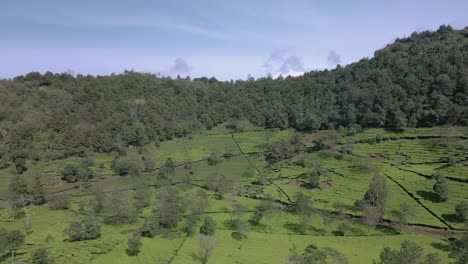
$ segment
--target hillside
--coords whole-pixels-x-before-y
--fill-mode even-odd
[[[9,80],[0,81],[0,157],[3,164],[19,159],[54,159],[83,154],[87,150],[105,152],[132,145],[141,146],[151,142],[181,137],[204,128],[210,128],[231,118],[245,118],[257,126],[268,128],[292,128],[302,131],[312,131],[318,129],[334,129],[358,125],[363,128],[386,128],[397,131],[409,127],[428,127],[444,125],[468,125],[468,29],[454,30],[449,26],[441,26],[437,32],[426,31],[401,39],[376,52],[374,57],[332,70],[311,72],[303,76],[273,79],[263,78],[256,80],[220,82],[214,78],[184,79],[162,78],[154,75],[131,72],[109,76],[89,76],[48,73],[44,74],[32,73]]]
[[[442,25],[437,32],[423,32],[401,39],[376,52],[374,57],[332,70],[310,72],[301,77],[267,78],[222,82],[213,78],[175,79],[134,72],[108,76],[72,76],[68,74],[33,73],[0,82],[0,263],[80,263],[112,264],[143,263],[176,264],[208,263],[283,264],[340,263],[419,264],[466,263],[468,239],[468,29],[456,30]]]

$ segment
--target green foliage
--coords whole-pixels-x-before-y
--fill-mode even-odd
[[[450,256],[456,260],[456,263],[461,264],[468,263],[468,234],[465,233],[460,239],[451,239],[449,242],[449,248]]]
[[[140,173],[143,169],[143,166],[141,158],[138,154],[134,153],[133,153],[122,156],[117,156],[114,160],[112,166],[116,173],[120,175],[136,175]]]
[[[399,251],[392,249],[387,247],[382,250],[380,254],[380,262],[377,264],[400,264],[405,263],[420,264],[424,264],[428,263],[437,264],[441,263],[440,261],[440,257],[436,255],[432,254],[425,256],[423,253],[423,248],[415,243],[408,241],[404,241],[401,243],[401,247]]]
[[[2,228],[0,228],[0,253],[2,253],[6,250],[10,250],[12,259],[14,259],[15,255],[15,250],[24,243],[25,237],[24,233],[23,235],[19,230],[13,230],[9,232]]]
[[[93,177],[93,173],[90,168],[91,164],[87,161],[86,160],[79,163],[68,163],[64,168],[62,171],[62,180],[66,181],[67,182],[75,182],[80,181],[82,182],[92,178]]]
[[[45,157],[54,159],[72,156],[83,156],[87,150],[102,152],[117,151],[122,154],[126,146],[142,146],[149,143],[185,136],[204,127],[208,129],[233,118],[244,117],[255,126],[284,129],[290,127],[303,131],[329,128],[348,127],[351,133],[354,128],[383,127],[400,132],[407,127],[419,127],[451,124],[466,125],[468,121],[465,110],[467,85],[464,41],[467,29],[420,32],[399,40],[380,50],[371,58],[329,71],[313,71],[296,78],[262,78],[255,80],[239,80],[234,82],[204,81],[209,78],[177,79],[130,71],[110,76],[72,76],[66,73],[57,74],[33,72],[13,79],[1,81],[2,106],[0,114],[4,123],[10,124],[9,133],[2,135],[0,156],[15,162],[19,174],[25,170],[24,159],[38,160],[38,152],[43,152]],[[226,126],[233,132],[244,131],[241,121],[232,121]],[[27,108],[18,107],[17,102],[31,102]],[[59,139],[47,142],[50,138]]]
[[[374,175],[369,186],[369,188],[365,195],[363,200],[370,205],[377,208],[379,212],[383,213],[385,208],[385,204],[388,198],[388,194],[389,190],[385,176],[378,172],[374,174]]]
[[[447,183],[447,179],[439,172],[437,172],[433,174],[433,177],[435,180],[436,181],[433,187],[433,189],[436,194],[437,195],[440,202],[444,202],[447,201],[449,193],[449,188]]]
[[[205,217],[203,225],[200,228],[200,234],[206,235],[207,236],[213,236],[216,230],[216,225],[217,225],[213,218],[212,218],[208,216],[206,217]]]
[[[207,161],[209,165],[215,165],[221,162],[222,161],[221,157],[218,152],[212,152],[208,158]]]
[[[119,224],[127,224],[136,222],[138,217],[137,208],[135,208],[131,198],[128,194],[125,193],[113,192],[111,198],[106,204],[104,209],[108,215],[105,219],[105,223],[110,224],[118,225]]]
[[[348,262],[345,256],[341,253],[334,249],[329,247],[325,247],[322,249],[318,248],[315,244],[311,244],[307,246],[302,255],[295,254],[290,256],[289,259],[290,263],[295,264],[313,264],[317,263],[326,264],[347,264]]]
[[[82,218],[73,218],[70,222],[68,228],[66,228],[64,232],[68,236],[68,241],[72,242],[77,241],[90,240],[99,238],[101,235],[101,226],[97,218],[89,216]]]
[[[55,262],[49,255],[47,249],[43,248],[41,248],[34,250],[31,254],[31,262],[34,264],[54,264]]]
[[[136,233],[133,233],[132,237],[129,238],[127,242],[127,247],[126,251],[128,255],[132,256],[136,256],[139,254],[141,246],[142,246],[141,238],[140,234]]]
[[[52,209],[56,210],[63,209],[61,210],[67,209],[69,208],[69,204],[70,204],[68,197],[65,193],[61,193],[51,196],[51,197],[48,202],[49,207]]]
[[[44,190],[42,184],[40,180],[40,177],[36,176],[35,178],[33,187],[31,192],[32,198],[32,203],[35,205],[41,205],[46,203],[47,201]]]
[[[466,201],[462,201],[456,206],[455,210],[456,214],[461,221],[467,222],[468,220],[468,204]]]

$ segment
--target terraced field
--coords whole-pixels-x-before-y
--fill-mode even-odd
[[[146,146],[145,150],[154,157],[159,169],[169,157],[176,163],[172,184],[184,201],[192,200],[197,191],[202,190],[208,194],[209,204],[204,214],[213,218],[217,223],[216,233],[217,245],[208,263],[287,263],[288,257],[295,252],[300,253],[309,244],[332,247],[345,255],[351,263],[370,263],[378,258],[381,251],[386,245],[397,249],[402,241],[410,240],[423,247],[426,253],[439,253],[444,263],[448,263],[447,238],[467,227],[456,217],[454,209],[457,204],[468,199],[468,151],[461,146],[466,145],[468,128],[411,129],[401,133],[392,133],[378,129],[371,129],[349,136],[339,133],[340,139],[329,149],[318,149],[314,140],[322,134],[300,134],[305,148],[290,158],[271,164],[266,159],[269,146],[275,142],[291,140],[294,130],[265,131],[251,126],[244,132],[233,132],[220,126],[209,131],[188,137]],[[71,205],[67,210],[53,210],[46,206],[28,206],[27,211],[32,223],[32,232],[26,236],[26,242],[17,250],[17,258],[26,262],[34,249],[45,247],[58,263],[201,263],[198,245],[198,234],[187,236],[184,227],[189,215],[185,212],[181,222],[166,235],[142,239],[142,247],[138,256],[130,256],[125,252],[130,235],[141,228],[144,222],[156,209],[161,189],[155,187],[157,172],[142,172],[137,175],[119,176],[113,171],[112,163],[117,153],[94,154],[92,185],[102,193],[134,196],[143,185],[150,190],[150,205],[141,212],[136,223],[117,225],[103,224],[101,237],[95,240],[68,242],[63,232],[71,219],[86,214],[92,192],[78,183],[63,183],[59,176],[67,164],[80,162],[81,158],[27,164],[28,169],[22,177],[30,187],[35,176],[40,175],[48,198],[57,193],[65,193],[70,197]],[[362,211],[356,202],[363,198],[376,171],[386,176],[389,192],[382,224],[369,230],[361,221]],[[8,184],[13,166],[0,170],[0,227],[23,230],[25,214],[13,220],[7,201]],[[273,199],[273,209],[256,225],[250,223],[245,231],[247,238],[240,241],[233,238],[232,218],[238,218],[247,222],[266,199]],[[307,220],[307,229],[299,228],[303,220],[290,209],[299,191],[312,200],[313,213]],[[450,192],[447,202],[437,202],[432,188],[434,181],[431,176],[436,170],[446,176]],[[415,215],[409,219],[409,226],[400,233],[393,211],[398,210],[401,203],[408,203]],[[303,174],[315,168],[323,169],[318,188],[305,189]],[[209,185],[221,177],[226,188],[221,198]],[[207,159],[214,153],[224,156],[219,162],[211,165]],[[129,148],[126,153],[140,153],[138,148]],[[344,234],[339,231],[344,224],[349,228]],[[195,230],[203,223],[199,219]],[[353,151],[344,151],[345,145]],[[104,220],[106,214],[97,215]],[[6,255],[2,261],[9,261]],[[241,209],[236,211],[235,204]]]

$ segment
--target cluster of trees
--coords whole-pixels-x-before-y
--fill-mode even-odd
[[[373,58],[366,58],[345,67],[338,66],[335,70],[313,71],[298,77],[265,78],[220,82],[213,78],[185,79],[179,78],[175,79],[130,71],[110,76],[91,76],[45,73],[33,73],[0,82],[0,162],[2,166],[14,164],[19,174],[26,169],[25,160],[36,162],[42,159],[55,159],[70,156],[85,156],[87,151],[120,151],[129,145],[141,146],[153,141],[157,146],[160,141],[183,136],[202,128],[210,128],[231,118],[244,118],[258,126],[281,129],[290,127],[300,130],[311,130],[344,127],[383,127],[399,131],[407,127],[437,126],[447,124],[468,125],[468,66],[468,51],[464,45],[468,29],[454,30],[449,26],[441,26],[436,32],[427,31],[397,40],[383,49],[376,51]]]
[[[424,256],[423,248],[415,243],[408,241],[402,241],[400,250],[395,250],[388,247],[385,247],[380,254],[380,261],[373,263],[380,264],[400,264],[404,263],[419,264],[438,264],[442,263],[440,255],[433,253],[428,254]]]

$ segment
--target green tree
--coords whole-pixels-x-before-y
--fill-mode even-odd
[[[139,254],[141,246],[142,246],[141,238],[140,234],[137,233],[133,233],[132,237],[129,238],[127,242],[127,249],[126,251],[129,256],[136,256]]]
[[[461,201],[455,208],[456,215],[457,215],[460,220],[466,223],[467,223],[468,219],[468,203],[465,201]]]
[[[200,259],[202,264],[204,264],[208,263],[209,258],[212,254],[219,243],[218,239],[214,236],[210,236],[200,235],[198,242],[199,248]]]
[[[8,189],[8,200],[10,207],[11,208],[13,212],[12,217],[13,215],[13,219],[16,217],[17,209],[23,207],[28,204],[31,200],[31,197],[29,193],[28,188],[26,184],[23,180],[22,176],[18,175],[16,175],[11,178],[10,183]]]
[[[446,179],[440,172],[437,172],[433,174],[433,177],[435,180],[436,181],[433,187],[433,189],[436,194],[437,195],[440,202],[444,202],[448,199],[449,191],[448,183]]]
[[[377,208],[380,213],[383,213],[385,209],[385,204],[388,198],[389,189],[386,180],[385,176],[377,172],[374,175],[369,186],[368,190],[364,196],[364,201],[370,205]]]
[[[213,236],[216,230],[216,223],[211,217],[207,216],[208,217],[205,217],[203,225],[200,228],[200,234],[207,236]]]
[[[399,251],[386,247],[381,251],[380,256],[380,260],[377,264],[401,264],[405,263],[418,264],[425,264],[429,263],[434,264],[440,264],[440,257],[436,254],[432,254],[424,255],[423,248],[415,243],[408,241],[404,241],[401,243],[401,247]]]
[[[376,207],[368,205],[365,205],[363,208],[363,214],[362,219],[363,223],[367,226],[368,236],[369,234],[370,228],[374,228],[380,221],[382,217],[380,213]]]
[[[46,249],[42,248],[41,248],[34,250],[31,254],[31,262],[34,264],[54,264],[55,262],[49,255]]]
[[[23,234],[18,230],[13,230],[9,232],[4,234],[1,240],[3,245],[5,249],[9,250],[11,253],[11,259],[13,260],[15,257],[15,251],[18,247],[24,243],[25,235]]]
[[[450,239],[449,242],[449,247],[450,257],[455,259],[457,264],[463,264],[468,263],[468,234],[464,233],[460,239]]]
[[[141,158],[138,154],[134,153],[131,153],[124,156],[117,156],[114,160],[112,166],[116,173],[120,175],[136,175],[140,173],[143,169],[143,166]]]
[[[397,219],[400,231],[401,232],[407,226],[409,221],[415,214],[413,208],[410,206],[405,202],[400,204],[400,209],[398,210],[394,210],[392,211],[392,215]]]
[[[47,201],[43,187],[39,176],[36,176],[35,178],[33,187],[31,193],[32,197],[32,201],[34,205],[41,205],[46,203]]]

